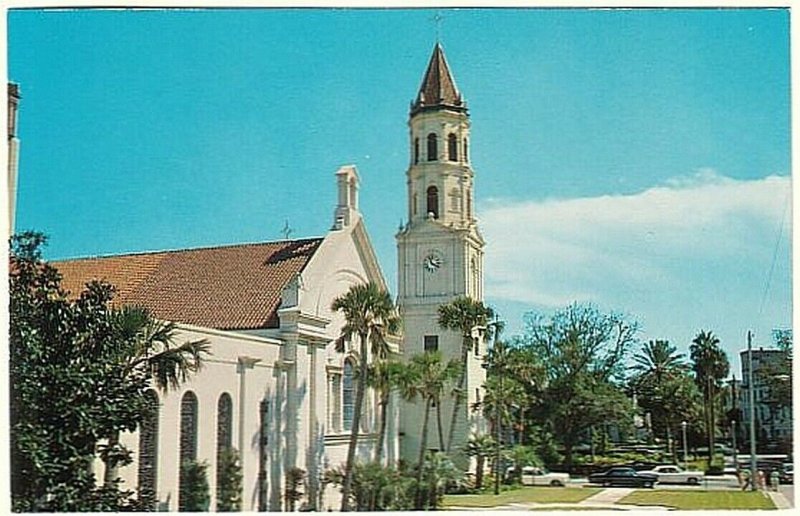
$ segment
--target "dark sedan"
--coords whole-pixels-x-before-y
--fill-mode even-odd
[[[639,487],[652,488],[658,479],[657,475],[646,473],[641,473],[629,467],[614,467],[602,473],[597,473],[589,475],[589,482],[606,486]]]

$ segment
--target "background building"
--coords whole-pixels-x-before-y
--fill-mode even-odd
[[[778,349],[766,349],[762,348],[752,350],[753,376],[755,411],[756,440],[759,453],[778,450],[786,440],[791,438],[793,430],[793,417],[791,405],[787,406],[779,406],[771,402],[768,381],[775,375],[775,371],[787,358],[785,353]],[[749,368],[748,351],[740,351],[742,380],[741,384],[737,386],[739,405],[743,419],[741,432],[744,442],[749,442],[749,430],[748,423],[750,415],[749,388]]]

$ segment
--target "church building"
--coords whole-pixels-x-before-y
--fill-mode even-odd
[[[283,494],[288,470],[301,467],[307,474],[305,493],[309,510],[339,509],[340,490],[323,482],[324,470],[344,465],[353,417],[354,365],[349,349],[338,353],[333,346],[345,322],[342,315],[331,310],[332,301],[354,285],[372,281],[387,288],[358,207],[359,179],[355,166],[344,166],[336,172],[337,201],[332,228],[324,237],[68,260],[52,263],[63,274],[63,288],[77,294],[92,279],[106,280],[117,288],[116,303],[145,306],[156,318],[178,324],[180,340],[207,339],[211,352],[203,368],[175,391],[150,393],[158,401],[158,413],[136,433],[123,435],[122,443],[133,452],[134,463],[120,470],[124,489],[146,488],[156,496],[159,509],[175,511],[182,507],[181,464],[189,459],[207,462],[213,512],[218,458],[229,447],[240,451],[243,475],[243,511],[286,511]],[[398,302],[404,333],[389,343],[404,358],[435,348],[449,358],[461,358],[462,335],[437,327],[437,307],[461,295],[483,299],[483,242],[473,210],[474,174],[469,161],[469,119],[466,104],[455,84],[441,47],[437,43],[410,113],[410,164],[407,171],[408,223],[398,232]],[[392,398],[383,461],[417,460],[422,406]],[[472,432],[483,430],[484,424],[470,407],[481,399],[485,373],[480,366],[485,349],[482,339],[476,338],[468,359],[467,394],[454,439],[460,450]],[[370,460],[378,430],[378,399],[370,391],[361,427],[359,460]],[[443,420],[449,424],[453,401],[443,403]],[[432,450],[439,444],[428,438]]]

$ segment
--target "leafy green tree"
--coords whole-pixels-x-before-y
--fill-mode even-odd
[[[208,511],[210,502],[210,495],[207,472],[208,466],[207,462],[201,462],[191,460],[184,462],[183,467],[184,474],[181,478],[180,494],[179,499],[179,512],[204,512]]]
[[[676,422],[685,411],[685,405],[675,403],[676,398],[686,399],[680,396],[682,387],[691,380],[687,375],[688,367],[684,361],[683,355],[678,353],[676,348],[664,340],[651,340],[644,345],[638,354],[634,355],[632,368],[634,375],[631,381],[633,389],[637,392],[640,406],[651,414],[651,420],[653,425],[664,429],[666,433],[666,441],[675,458],[673,432]]]
[[[397,334],[400,322],[390,295],[375,283],[353,285],[345,294],[333,300],[332,310],[342,312],[345,318],[345,323],[335,344],[337,351],[345,352],[346,343],[358,338],[359,344],[357,353],[353,353],[358,362],[358,368],[365,373],[369,357],[368,351],[372,351],[373,356],[384,357],[388,354],[389,346],[386,339],[389,334]],[[345,475],[343,482],[341,512],[349,511],[350,494],[352,479],[352,474],[358,442],[358,436],[367,384],[367,374],[359,374],[355,396],[353,417],[346,464]]]
[[[423,469],[427,444],[430,411],[433,405],[439,403],[449,384],[453,383],[460,373],[460,362],[456,359],[447,362],[443,361],[442,354],[438,351],[430,351],[413,356],[403,369],[398,379],[398,384],[401,396],[408,401],[413,401],[419,398],[424,404],[424,408],[416,479],[418,492],[417,494],[415,508],[422,509],[424,503],[423,480]]]
[[[721,381],[728,376],[730,369],[728,358],[720,346],[720,341],[711,331],[701,331],[692,341],[690,348],[690,355],[696,383],[703,395],[704,419],[707,436],[709,461],[713,460],[714,454],[716,427],[717,429],[716,412],[717,397],[721,386]]]
[[[113,360],[121,365],[121,381],[126,381],[130,378],[144,377],[160,390],[165,391],[178,388],[188,377],[201,369],[204,357],[209,354],[209,342],[204,339],[185,342],[176,346],[177,328],[174,323],[155,320],[146,308],[134,306],[124,306],[119,308],[112,308],[108,315],[111,327],[110,346]],[[128,451],[120,444],[120,432],[131,429],[130,423],[121,421],[119,426],[113,429],[107,439],[107,444],[99,448],[100,454],[105,464],[104,483],[109,484],[118,478],[118,466],[130,463]]]
[[[465,450],[466,454],[471,457],[476,457],[475,488],[479,490],[483,488],[483,482],[486,458],[491,455],[495,447],[494,439],[488,434],[478,434],[470,437]]]
[[[540,361],[544,378],[533,408],[533,422],[550,430],[563,446],[566,466],[571,469],[574,444],[594,426],[612,421],[625,421],[631,413],[630,402],[621,389],[625,376],[625,358],[636,341],[637,324],[618,314],[602,312],[592,305],[573,304],[547,318],[540,314],[530,313],[526,315],[523,335],[516,341],[516,345],[525,348]]]
[[[468,358],[473,342],[473,331],[479,326],[490,331],[491,327],[487,325],[493,314],[492,308],[486,307],[482,302],[463,296],[455,299],[449,303],[440,306],[438,310],[438,323],[441,328],[459,332],[462,338],[461,358],[460,362],[461,370],[455,394],[455,399],[445,449],[448,453],[452,448],[458,416],[464,402],[464,390],[466,381]]]
[[[125,364],[119,361],[112,315],[109,303],[113,295],[113,287],[102,283],[91,283],[73,300],[62,290],[59,272],[41,259],[41,248],[47,239],[39,233],[27,232],[12,238],[9,268],[10,320],[9,343],[9,377],[12,510],[27,512],[115,511],[137,508],[131,492],[119,490],[119,482],[110,483],[98,489],[92,467],[99,442],[118,429],[135,430],[151,409],[145,394],[149,383],[147,374],[125,375]]]
[[[390,400],[390,396],[397,383],[397,379],[400,374],[401,364],[389,360],[379,359],[368,367],[368,372],[367,385],[377,393],[379,410],[379,427],[374,459],[375,462],[380,462],[382,458],[388,419],[388,405]]]
[[[219,461],[217,465],[218,470],[216,492],[216,508],[217,512],[237,512],[241,510],[241,502],[242,482],[243,476],[238,451],[234,448],[226,448],[220,455]]]
[[[406,472],[374,462],[369,463],[357,463],[354,468],[351,498],[349,506],[356,511],[392,511],[411,510],[414,506],[415,479]],[[342,485],[344,477],[344,468],[340,467],[325,471],[327,482],[336,485]]]

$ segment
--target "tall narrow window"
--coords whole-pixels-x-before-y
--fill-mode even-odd
[[[159,424],[159,400],[154,390],[147,390],[145,395],[150,411],[142,422],[139,432],[138,492],[138,496],[143,505],[151,510],[155,510],[157,477],[158,438]]]
[[[425,352],[431,352],[438,351],[438,336],[434,335],[425,335],[423,343]]]
[[[340,432],[342,429],[342,375],[337,373],[331,375],[331,416],[330,427],[336,432]]]
[[[467,162],[469,161],[468,146],[468,140],[469,139],[465,138],[463,143],[464,147],[464,161]]]
[[[217,442],[216,483],[219,495],[219,488],[222,484],[222,472],[221,466],[223,458],[223,454],[232,447],[232,429],[233,409],[231,396],[227,393],[222,393],[218,399],[217,416]]]
[[[354,366],[352,360],[349,359],[344,362],[342,384],[342,395],[343,429],[346,431],[351,431],[354,412]]]
[[[448,159],[451,161],[458,161],[457,139],[456,134],[450,133],[448,137]]]
[[[466,195],[467,218],[470,219],[472,218],[472,203],[471,190],[467,188]]]
[[[433,218],[437,218],[437,220],[439,216],[438,195],[438,190],[436,186],[430,186],[427,190],[427,208],[426,213],[433,214]]]
[[[437,153],[438,155],[437,137],[435,133],[430,133],[427,137],[427,161],[436,161],[438,158]]]
[[[186,511],[186,502],[187,490],[190,486],[187,485],[186,471],[186,463],[192,461],[196,460],[197,452],[198,405],[198,401],[196,395],[191,391],[187,391],[184,395],[181,401],[180,424],[179,457],[180,462],[179,467],[179,499],[178,501],[179,511]]]
[[[417,215],[417,211],[418,197],[416,193],[415,192],[412,196],[412,213],[415,217]]]
[[[415,164],[419,163],[420,147],[420,143],[419,138],[415,138],[414,143],[414,164]]]

